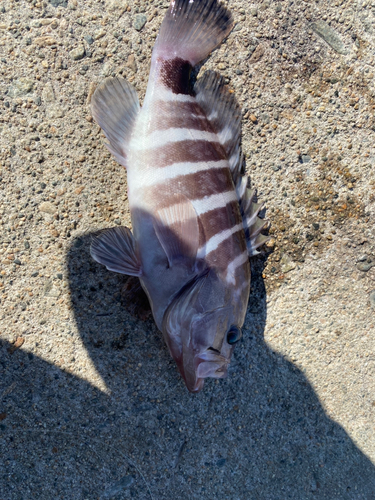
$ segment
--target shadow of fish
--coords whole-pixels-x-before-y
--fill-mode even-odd
[[[230,12],[215,0],[174,0],[171,4],[162,24],[153,52],[148,86],[142,109],[134,88],[122,78],[108,78],[98,88],[92,97],[92,115],[110,141],[107,147],[128,172],[128,196],[132,220],[133,234],[126,226],[106,230],[95,238],[91,247],[91,256],[110,270],[137,277],[148,297],[156,324],[161,331],[190,392],[197,392],[202,389],[206,377],[222,378],[226,376],[234,345],[240,338],[249,296],[250,284],[250,268],[249,259],[268,238],[260,233],[266,222],[258,217],[260,206],[254,202],[255,192],[248,189],[248,179],[242,174],[240,149],[241,117],[239,106],[224,84],[224,78],[210,70],[191,87],[189,76],[192,68],[208,56],[232,30],[233,22]]]

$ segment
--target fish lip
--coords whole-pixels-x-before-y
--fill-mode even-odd
[[[211,362],[230,365],[230,360],[224,356],[219,353],[218,351],[210,349],[208,349],[202,353],[196,354],[195,359],[198,363],[203,362]]]
[[[204,352],[199,354],[195,357],[196,367],[195,371],[197,379],[212,378],[222,378],[226,377],[229,364],[230,364],[230,360],[220,354],[210,350]]]
[[[185,384],[190,393],[197,393],[201,391],[205,382],[205,378],[222,378],[226,377],[228,367],[231,361],[219,353],[208,349],[205,351],[195,355],[194,360],[195,371],[188,373],[183,367],[179,365],[180,371],[185,381]]]

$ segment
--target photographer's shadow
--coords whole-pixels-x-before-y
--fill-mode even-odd
[[[73,241],[67,256],[70,292],[78,330],[94,367],[105,383],[107,391],[100,390],[85,380],[72,375],[20,349],[12,353],[12,346],[3,341],[0,360],[0,433],[3,438],[0,442],[3,471],[0,475],[0,498],[15,499],[22,498],[103,499],[107,498],[202,499],[224,498],[238,500],[372,499],[375,491],[375,468],[340,426],[326,415],[313,389],[301,371],[267,346],[263,339],[267,310],[261,258],[253,262],[252,289],[242,342],[236,348],[228,378],[223,380],[208,379],[202,393],[193,395],[188,392],[152,319],[136,319],[122,303],[121,291],[127,278],[109,272],[91,259],[89,252],[91,236],[87,233]]]
[[[264,328],[267,314],[265,289],[262,277],[263,262],[260,258],[252,261],[252,286],[247,318],[244,327],[244,341],[236,348],[228,379],[220,381],[208,380],[202,393],[195,397],[188,394],[151,316],[146,322],[135,319],[121,304],[121,289],[126,278],[106,271],[103,267],[93,262],[88,253],[90,236],[86,235],[82,244],[86,254],[79,253],[81,274],[75,279],[79,286],[71,289],[77,313],[83,313],[79,308],[79,297],[91,294],[90,289],[97,288],[99,283],[103,284],[102,295],[111,298],[114,294],[120,305],[110,303],[108,311],[100,302],[97,314],[112,314],[98,319],[111,318],[111,323],[105,322],[105,333],[97,318],[85,316],[78,326],[92,359],[111,390],[122,392],[125,386],[131,387],[136,373],[132,372],[115,387],[116,379],[105,375],[111,371],[114,361],[113,353],[119,339],[123,355],[148,366],[144,371],[144,380],[137,379],[137,385],[143,386],[151,397],[167,397],[171,401],[177,400],[179,408],[185,409],[183,418],[172,404],[165,406],[165,413],[174,415],[176,425],[190,423],[187,441],[191,441],[191,449],[201,450],[202,456],[198,464],[205,464],[211,474],[217,468],[215,460],[208,460],[202,446],[203,435],[211,420],[219,422],[208,441],[214,455],[221,448],[221,456],[226,455],[225,466],[242,473],[233,477],[233,496],[243,488],[257,498],[283,499],[288,498],[370,498],[375,490],[375,468],[371,462],[354,444],[342,427],[326,415],[317,396],[303,373],[281,355],[274,352],[264,343]],[[186,454],[185,467],[198,463]],[[197,413],[203,417],[202,430],[197,429]],[[102,343],[106,343],[109,349],[103,357]],[[215,441],[220,436],[220,447]],[[121,324],[123,333],[117,328]],[[205,488],[199,493],[204,496]]]

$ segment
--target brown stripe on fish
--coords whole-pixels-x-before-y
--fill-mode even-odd
[[[232,262],[239,256],[243,254],[247,251],[245,236],[243,230],[238,225],[233,228],[234,232],[221,241],[214,249],[205,254],[204,254],[200,248],[198,255],[204,258],[209,266],[217,268],[222,272],[226,272],[229,265]],[[211,239],[205,244],[209,247]]]
[[[201,107],[195,103],[170,101],[169,102],[157,101],[157,106],[155,106],[155,116],[150,121],[148,125],[148,133],[151,133],[157,130],[166,130],[170,128],[183,128],[214,132]]]
[[[174,204],[177,193],[192,201],[205,199],[207,202],[210,196],[214,195],[218,195],[222,202],[221,206],[224,206],[229,200],[222,194],[226,192],[233,193],[231,197],[235,198],[235,194],[231,174],[229,168],[225,167],[220,169],[211,169],[183,175],[171,179],[164,184],[150,185],[143,190],[145,199],[158,200],[158,208],[162,208]]]
[[[202,226],[204,241],[200,241],[200,245],[222,230],[228,229],[238,224],[242,221],[242,218],[239,210],[238,201],[234,200],[227,203],[225,206],[216,208],[200,215],[200,222]]]
[[[161,82],[175,94],[179,94],[192,95],[192,90],[190,82],[190,74],[192,67],[189,61],[177,57],[173,59],[164,60],[161,62],[160,77]]]
[[[203,140],[199,141],[191,140],[186,140],[173,143],[169,143],[157,149],[153,149],[149,157],[151,161],[148,162],[146,158],[146,163],[149,163],[151,167],[156,168],[160,168],[165,167],[174,163],[191,162],[200,162],[217,161],[226,159],[225,153],[220,143],[215,143]]]

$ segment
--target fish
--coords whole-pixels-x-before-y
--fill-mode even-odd
[[[193,83],[192,72],[229,34],[233,27],[232,13],[216,0],[172,0],[162,23],[152,53],[150,73],[142,108],[134,88],[125,78],[109,77],[98,86],[91,100],[91,114],[108,139],[107,148],[127,171],[128,198],[133,230],[122,226],[106,229],[93,237],[90,250],[92,258],[112,271],[137,278],[149,301],[153,317],[190,392],[195,393],[202,389],[206,378],[223,378],[227,375],[234,347],[241,338],[250,292],[250,259],[269,238],[261,232],[268,223],[258,215],[263,206],[255,202],[256,194],[243,171],[241,148],[241,110],[234,96],[228,89],[222,76],[215,71],[207,71]]]

